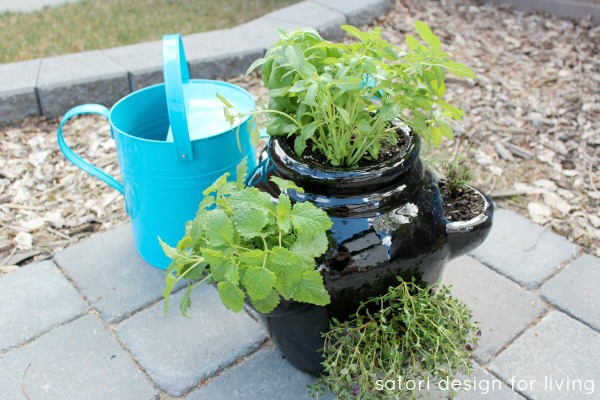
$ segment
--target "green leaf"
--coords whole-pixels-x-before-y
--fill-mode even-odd
[[[440,49],[440,42],[436,35],[432,32],[427,24],[421,21],[415,21],[415,27],[420,37],[424,41],[434,49]]]
[[[217,247],[231,243],[234,236],[234,230],[233,225],[226,213],[220,209],[215,209],[210,212],[207,217],[206,228],[206,234],[211,246]]]
[[[397,53],[394,49],[394,48],[390,46],[387,46],[383,48],[383,54],[386,59],[393,61],[395,61],[399,59],[399,57]]]
[[[159,243],[163,250],[163,251],[167,257],[174,261],[180,257],[179,253],[176,249],[171,247],[164,242],[159,236],[158,239]]]
[[[231,103],[228,100],[218,93],[215,93],[217,98],[228,108],[235,108],[235,106]]]
[[[329,295],[323,284],[323,276],[316,270],[305,270],[302,274],[301,280],[294,295],[294,299],[297,301],[304,302],[324,306],[330,303],[331,300]]]
[[[165,278],[165,287],[163,291],[164,305],[164,313],[166,317],[168,310],[168,301],[174,287],[180,279],[174,275],[176,268],[176,263],[171,263],[167,268]]]
[[[267,263],[266,267],[271,271],[275,273],[276,277],[275,287],[280,294],[286,299],[290,299],[293,296],[297,286],[302,278],[302,273],[305,269],[303,260],[298,256],[287,249],[276,245],[267,256]]]
[[[272,311],[278,306],[280,301],[280,297],[276,290],[271,290],[267,296],[263,299],[255,299],[251,298],[252,303],[256,310],[261,313],[266,314]]]
[[[302,137],[301,136],[297,136],[294,141],[294,149],[295,153],[299,156],[301,156],[304,151],[306,147],[306,141],[302,139]]]
[[[160,244],[167,256],[172,259],[172,264],[174,265],[174,269],[181,278],[185,274],[187,278],[191,279],[199,277],[202,272],[204,258],[195,254],[189,254],[170,247],[159,238],[158,239]],[[190,267],[200,265],[200,269],[193,269]]]
[[[194,286],[190,284],[189,283],[180,301],[180,310],[183,316],[190,318],[188,317],[190,317],[187,311],[192,304],[190,296],[191,296],[191,292]]]
[[[306,89],[306,94],[303,100],[304,103],[309,105],[318,106],[318,104],[314,102],[316,98],[318,93],[318,88],[319,88],[317,83],[313,83]]]
[[[243,157],[245,158],[236,166],[236,186],[237,190],[242,190],[245,186],[245,181],[247,173],[247,157]]]
[[[307,141],[313,136],[317,127],[316,123],[314,122],[309,123],[311,124],[305,125],[303,126],[300,133],[302,140]]]
[[[272,200],[269,194],[262,192],[258,189],[254,187],[248,187],[241,191],[238,191],[229,196],[228,201],[232,207],[237,208],[240,204],[244,203],[258,207],[273,212],[275,211],[275,205]]]
[[[258,124],[250,122],[254,122],[251,120],[249,120],[249,125],[251,123],[252,127],[250,131],[250,143],[252,147],[257,148],[260,143],[261,138],[260,136],[260,132],[258,126]]]
[[[292,226],[291,217],[292,208],[291,203],[289,196],[283,194],[279,197],[276,209],[277,220],[277,224],[279,228],[282,232],[287,233],[290,231]]]
[[[227,172],[218,178],[206,189],[201,193],[205,196],[206,196],[212,193],[216,193],[227,181],[228,176],[229,178],[229,173]]]
[[[301,49],[298,45],[293,45],[291,46],[287,46],[284,51],[288,61],[291,67],[295,69],[300,71],[302,70],[302,66],[305,62],[304,54]]]
[[[464,111],[451,105],[446,102],[442,100],[436,100],[436,103],[440,105],[443,109],[447,111],[449,116],[454,119],[456,120],[460,120],[464,115]]]
[[[360,130],[365,133],[371,133],[372,131],[372,127],[367,120],[363,119],[362,119],[357,122],[357,126],[359,129]]]
[[[439,125],[441,125],[442,131],[442,135],[448,139],[453,139],[454,137],[453,129],[452,128],[449,124],[443,122]]]
[[[290,251],[306,260],[307,262],[314,263],[314,259],[322,255],[329,248],[329,242],[325,233],[326,232],[320,232],[315,235],[311,235],[307,236],[303,235],[299,235],[297,241],[290,247]]]
[[[199,211],[207,209],[211,207],[215,204],[215,200],[214,196],[210,195],[203,197],[198,207]]]
[[[176,247],[177,251],[184,252],[191,247],[192,247],[192,240],[190,236],[188,235],[184,235],[179,241]],[[186,223],[186,230],[188,225]]]
[[[190,227],[189,236],[191,240],[191,248],[195,251],[200,244],[201,246],[204,242],[204,231],[202,218],[195,218],[192,222]]]
[[[346,109],[339,107],[336,106],[336,108],[338,112],[341,116],[344,122],[348,125],[352,124],[351,123],[350,119],[350,115]]]
[[[362,76],[347,76],[342,78],[335,81],[336,86],[337,86],[342,90],[348,91],[360,89],[363,83]]]
[[[212,267],[218,265],[224,264],[224,259],[225,257],[222,251],[208,248],[200,248],[199,251],[202,255],[207,263]]]
[[[253,62],[247,70],[246,72],[246,76],[248,75],[258,67],[261,66],[267,62],[268,60],[264,58],[259,58]]]
[[[249,296],[253,299],[258,299],[256,300],[264,299],[272,290],[276,280],[276,274],[264,267],[253,267],[251,266],[246,269],[242,277],[242,282]]]
[[[331,220],[325,212],[308,202],[302,202],[294,204],[292,211],[292,221],[294,228],[298,234],[308,235],[306,236],[315,235],[319,232],[327,230],[331,228],[332,224]]]
[[[441,127],[437,126],[433,126],[431,129],[431,139],[433,146],[438,146],[441,142],[443,135],[443,131]]]
[[[271,176],[270,181],[276,184],[282,192],[288,190],[288,189],[292,189],[299,193],[304,193],[304,190],[293,182],[292,181],[283,179],[276,176]]]
[[[262,236],[262,230],[269,222],[268,210],[260,208],[253,204],[247,203],[239,203],[235,205],[233,217],[233,222],[238,233],[245,239],[251,239],[255,237]]]
[[[219,282],[217,286],[219,295],[224,305],[228,308],[237,313],[243,309],[245,296],[244,292],[234,284],[230,282]]]
[[[234,260],[228,260],[222,263],[211,265],[210,271],[213,278],[216,282],[227,281],[233,283],[237,285],[239,282],[239,270]]]
[[[341,28],[346,32],[352,36],[360,40],[362,40],[364,35],[362,31],[355,27],[350,25],[342,25]]]
[[[247,251],[240,251],[239,256],[240,260],[245,264],[251,266],[262,266],[264,261],[265,254],[263,250],[259,249],[254,249]]]
[[[477,78],[476,74],[468,67],[462,64],[450,61],[445,63],[444,62],[444,67],[455,75],[461,77],[465,77],[475,79]]]

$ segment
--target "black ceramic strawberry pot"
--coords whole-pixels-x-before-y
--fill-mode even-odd
[[[419,160],[420,138],[406,129],[407,144],[405,150],[391,159],[365,168],[348,170],[325,166],[303,159],[295,154],[283,137],[273,137],[270,142],[268,166],[257,172],[252,179],[255,186],[275,196],[277,188],[266,179],[272,175],[293,181],[305,190],[305,194],[289,193],[295,201],[309,201],[327,212],[333,223],[330,236],[330,248],[320,261],[319,269],[323,274],[325,285],[331,297],[331,303],[325,307],[295,302],[282,302],[278,308],[266,316],[272,337],[287,359],[300,370],[316,375],[322,371],[319,349],[324,345],[320,333],[328,330],[330,318],[344,319],[355,312],[361,301],[386,292],[388,287],[398,283],[397,277],[433,283],[440,278],[445,264],[451,259],[472,250],[484,241],[491,227],[494,207],[490,198],[481,192],[484,202],[484,212],[470,221],[449,222],[444,216],[443,206],[437,179]]]

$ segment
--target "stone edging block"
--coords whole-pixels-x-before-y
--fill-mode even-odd
[[[0,124],[14,120],[22,119],[30,115],[41,115],[36,92],[36,85],[41,59],[4,64],[0,64]]]

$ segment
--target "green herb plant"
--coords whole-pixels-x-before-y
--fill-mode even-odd
[[[462,157],[459,157],[452,161],[445,162],[443,165],[443,169],[445,177],[445,183],[451,195],[455,197],[461,193],[462,191],[466,189],[468,184],[474,181],[476,177],[474,171]]]
[[[323,39],[313,29],[302,29],[290,32],[281,31],[279,40],[259,59],[250,66],[248,73],[260,66],[263,81],[268,89],[269,102],[266,108],[255,111],[252,115],[269,115],[268,135],[294,137],[294,150],[299,157],[307,148],[324,156],[332,166],[352,168],[362,159],[377,160],[383,145],[397,146],[398,140],[397,125],[407,125],[428,142],[438,145],[443,137],[453,138],[453,131],[446,118],[460,120],[465,112],[444,101],[446,72],[450,72],[460,77],[476,78],[474,72],[464,65],[451,60],[448,54],[442,51],[439,40],[424,22],[416,21],[415,27],[424,44],[412,36],[406,36],[407,52],[381,38],[380,28],[365,32],[347,24],[341,27],[357,41],[353,43],[333,43]],[[233,109],[230,103],[224,101],[226,116],[233,122],[240,112]],[[252,141],[258,141],[258,127],[251,134]]]
[[[439,382],[464,372],[470,373],[474,349],[480,333],[476,324],[472,322],[470,310],[462,303],[450,295],[449,288],[438,283],[425,287],[412,282],[401,281],[397,287],[390,287],[388,293],[370,299],[361,305],[355,314],[347,321],[333,320],[330,331],[324,334],[325,342],[323,350],[325,371],[312,388],[312,394],[317,395],[327,390],[336,395],[338,399],[414,399],[428,394],[417,389],[411,391],[398,385],[393,391],[384,382],[388,380],[397,381],[400,377],[403,381],[430,382],[431,389]]]
[[[253,187],[244,187],[245,163],[241,163],[237,170],[238,182],[227,182],[228,173],[222,176],[203,192],[204,197],[194,220],[187,223],[185,235],[173,249],[161,241],[165,254],[173,260],[167,269],[164,293],[165,314],[168,309],[168,300],[175,285],[184,278],[189,283],[180,303],[181,312],[187,316],[187,311],[191,304],[190,295],[193,289],[203,282],[215,283],[221,300],[226,307],[236,312],[242,310],[247,296],[258,312],[267,313],[275,309],[280,302],[280,298],[319,305],[326,305],[331,301],[323,283],[323,278],[316,268],[315,258],[320,256],[329,248],[326,232],[333,225],[326,213],[308,202],[292,203],[285,191],[292,190],[302,192],[301,188],[288,181],[275,177],[270,178],[282,191],[276,203],[269,195]]]

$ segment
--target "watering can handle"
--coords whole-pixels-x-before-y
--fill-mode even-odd
[[[64,139],[62,129],[64,124],[70,119],[75,116],[85,114],[97,114],[109,119],[109,109],[104,106],[96,104],[85,104],[70,109],[63,117],[58,127],[57,139],[59,147],[65,157],[75,165],[84,171],[108,184],[122,194],[124,194],[124,189],[122,184],[106,173],[84,160],[70,149]]]
[[[193,154],[189,132],[186,113],[183,89],[183,84],[188,82],[190,78],[183,46],[181,38],[179,34],[163,35],[163,70],[165,85],[167,104],[171,129],[178,159],[181,161],[189,161],[193,160]]]

